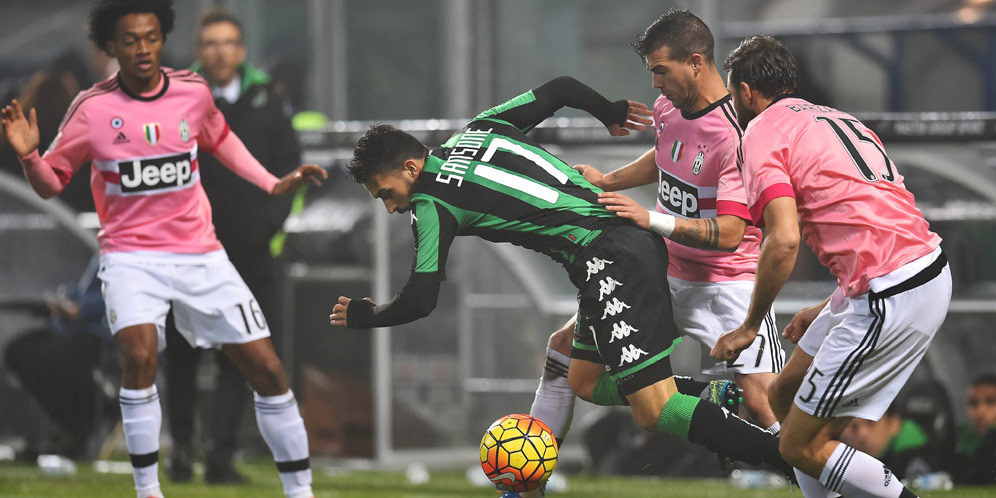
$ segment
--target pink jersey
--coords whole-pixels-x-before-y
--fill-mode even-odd
[[[655,126],[657,135],[655,160],[659,170],[659,186],[656,210],[682,218],[710,218],[720,215],[732,215],[750,221],[745,191],[737,165],[741,132],[735,120],[731,99],[727,96],[693,115],[687,115],[674,107],[670,101],[662,95],[654,103]],[[756,272],[761,234],[759,229],[748,225],[739,249],[732,253],[693,248],[665,239],[669,252],[669,275],[684,280],[704,282],[738,280],[753,280]]]
[[[768,202],[777,197],[795,197],[802,225],[802,235],[806,243],[835,277],[846,295],[854,297],[868,292],[869,280],[886,274],[933,251],[940,243],[940,237],[932,232],[891,160],[887,157],[881,142],[875,134],[852,116],[832,108],[816,105],[795,97],[782,97],[762,112],[747,127],[743,142],[743,174],[746,184],[751,215],[758,226],[763,225],[763,211]]]
[[[189,71],[163,68],[160,88],[148,95],[131,95],[116,77],[112,77],[79,94],[68,110],[58,134],[41,161],[26,158],[25,170],[29,177],[55,174],[63,187],[80,166],[92,161],[91,188],[102,228],[98,234],[102,253],[145,250],[179,253],[203,253],[222,249],[211,222],[211,207],[199,180],[198,151],[215,151],[224,142],[225,157],[218,157],[228,164],[234,160],[242,165],[231,168],[263,188],[271,188],[277,180],[254,161],[238,139],[230,133],[224,117],[214,104],[209,88],[201,77]]]

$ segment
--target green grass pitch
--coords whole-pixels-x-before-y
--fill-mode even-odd
[[[461,470],[433,471],[428,482],[420,485],[409,484],[401,472],[347,471],[328,471],[318,467],[314,474],[315,497],[407,497],[498,497],[493,490],[470,486]],[[628,478],[579,475],[568,477],[569,487],[567,492],[550,494],[550,498],[563,497],[701,497],[803,497],[799,489],[739,489],[722,480]],[[1,462],[0,467],[0,498],[29,497],[135,497],[131,475],[96,473],[89,462],[80,462],[78,474],[70,476],[51,476],[43,474],[36,466],[17,462]],[[256,461],[238,466],[251,480],[251,484],[235,486],[210,486],[202,483],[200,475],[195,476],[194,482],[186,484],[172,484],[161,473],[164,494],[168,497],[282,497],[278,475],[271,462]],[[923,493],[923,497],[996,497],[996,486],[987,487],[958,488],[952,491]]]

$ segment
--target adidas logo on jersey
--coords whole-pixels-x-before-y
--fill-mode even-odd
[[[119,132],[115,139],[113,140],[112,144],[116,145],[119,144],[129,143],[130,141],[125,135],[123,132]]]
[[[697,189],[686,184],[680,180],[659,169],[659,180],[658,201],[663,206],[673,212],[689,218],[700,218],[698,196]]]
[[[137,159],[118,163],[120,174],[122,193],[128,193],[161,189],[181,186],[191,182],[192,172],[190,153],[188,152],[171,156],[156,158]]]

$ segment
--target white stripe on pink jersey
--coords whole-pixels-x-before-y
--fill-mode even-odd
[[[891,160],[887,157],[882,143],[874,133],[852,116],[832,108],[812,104],[799,98],[783,96],[753,119],[746,129],[743,144],[743,177],[747,187],[748,205],[755,224],[763,225],[763,209],[773,198],[795,197],[802,224],[802,235],[806,243],[836,278],[845,295],[852,297],[867,293],[869,279],[884,275],[933,251],[940,243],[940,237],[931,231]]]
[[[746,205],[746,196],[737,165],[740,142],[740,130],[737,126],[729,96],[692,115],[687,115],[675,108],[669,100],[662,95],[654,103],[656,141],[655,160],[659,170],[658,194],[656,210],[684,218],[710,218],[720,215],[731,215],[750,220]],[[750,224],[737,251],[730,253],[692,248],[665,239],[669,252],[669,275],[683,280],[705,282],[739,280],[753,280],[756,272],[761,232]]]

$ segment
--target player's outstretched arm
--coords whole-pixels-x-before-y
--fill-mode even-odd
[[[40,141],[40,136],[35,109],[31,109],[27,119],[20,104],[15,98],[11,104],[4,107],[0,113],[6,140],[19,157],[26,157],[38,148]]]
[[[56,172],[48,161],[40,156],[37,150],[40,142],[40,136],[37,121],[36,111],[32,108],[26,118],[19,102],[15,99],[10,105],[4,107],[0,113],[0,121],[4,130],[5,138],[17,155],[21,163],[25,177],[34,190],[43,198],[47,199],[57,195],[64,189],[64,184],[68,182],[68,177],[62,178]]]
[[[614,212],[619,216],[628,219],[641,228],[648,229],[683,245],[697,248],[732,252],[738,248],[746,229],[746,222],[741,218],[730,215],[720,215],[714,218],[700,219],[677,218],[665,213],[651,212],[623,194],[615,192],[599,193],[599,203],[605,205],[608,210]]]
[[[359,329],[393,326],[411,322],[429,315],[437,304],[440,282],[433,279],[422,278],[414,273],[400,293],[383,305],[377,305],[368,298],[360,300],[340,296],[329,317],[331,325]]]
[[[764,222],[767,227],[759,258],[755,284],[747,316],[740,327],[721,336],[717,341],[710,353],[712,357],[732,364],[743,350],[754,340],[764,319],[772,305],[774,300],[787,280],[794,266],[800,240],[797,206],[793,197],[779,197],[768,202],[763,211]]]
[[[643,131],[652,123],[652,112],[644,104],[626,100],[610,101],[594,90],[574,78],[567,76],[561,76],[545,83],[524,94],[480,114],[478,118],[492,117],[509,122],[524,132],[527,132],[565,106],[583,110],[602,122],[612,135],[628,135],[631,130]]]
[[[657,180],[658,174],[655,159],[655,150],[651,148],[635,160],[611,172],[606,174],[589,164],[580,164],[573,167],[594,185],[606,191],[616,191],[653,183]]]
[[[310,164],[303,165],[281,178],[273,187],[270,193],[275,196],[282,195],[295,190],[300,186],[308,182],[317,186],[322,186],[323,182],[328,176],[326,171],[317,165]]]

